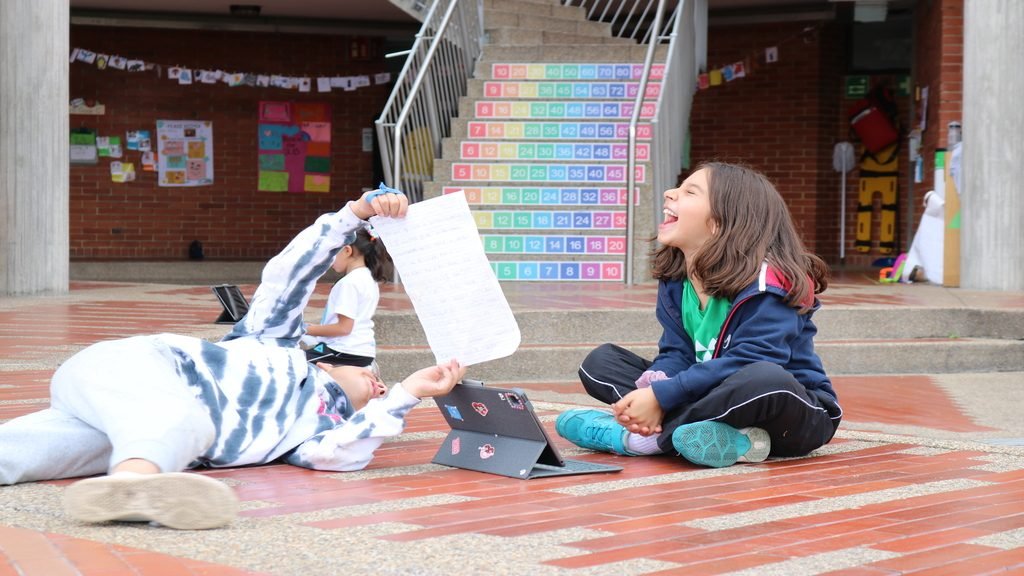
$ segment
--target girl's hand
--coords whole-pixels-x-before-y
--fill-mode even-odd
[[[447,363],[418,370],[405,379],[402,383],[403,388],[417,398],[431,397],[446,394],[461,380],[466,371],[466,367],[461,366],[456,360],[452,360]]]
[[[360,200],[348,203],[352,211],[360,219],[365,220],[372,216],[392,217],[399,218],[405,216],[408,206],[408,198],[401,192],[382,185],[381,188],[368,191],[363,194]]]
[[[661,433],[662,429],[661,425],[664,415],[663,411],[652,389],[648,387],[635,390],[629,393],[619,401],[612,405],[613,410],[617,420],[631,432],[647,436]]]

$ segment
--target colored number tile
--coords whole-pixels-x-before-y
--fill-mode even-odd
[[[510,180],[510,169],[508,165],[501,164],[491,165],[490,179],[494,181],[506,181]]]
[[[502,262],[497,264],[497,275],[499,280],[514,280],[516,277],[516,263],[512,262]]]
[[[582,263],[580,267],[581,269],[581,278],[587,280],[598,280],[601,276],[601,268],[599,263]]]
[[[586,180],[590,182],[602,182],[605,178],[605,168],[601,166],[591,166],[587,168]],[[595,194],[594,202],[595,204],[597,199]]]
[[[524,250],[524,240],[522,236],[509,236],[504,239],[504,250],[508,253],[522,253]]]
[[[555,157],[561,160],[569,160],[574,158],[574,146],[570,144],[557,144],[555,147]]]
[[[536,158],[536,144],[528,143],[522,143],[518,145],[518,157],[521,159],[532,159]]]
[[[594,65],[579,65],[579,71],[578,78],[583,79],[595,79],[597,76],[597,67]]]
[[[544,98],[553,98],[555,93],[555,88],[554,84],[550,83],[543,83],[538,86],[537,93],[537,97]]]
[[[582,181],[586,179],[586,167],[581,165],[575,165],[568,168],[568,179],[572,181]]]
[[[503,240],[501,236],[483,236],[483,242],[485,253],[502,253],[504,249],[503,244]]]
[[[634,178],[637,183],[644,183],[645,179],[646,171],[644,166],[635,166],[634,171]]]
[[[498,156],[502,159],[516,159],[518,155],[517,145],[510,143],[504,143],[499,146]]]
[[[480,144],[469,142],[462,142],[460,153],[462,159],[476,159],[480,157]]]
[[[613,216],[613,228],[618,229],[622,229],[626,228],[627,220],[627,214],[624,212],[616,212]]]
[[[632,66],[630,65],[617,65],[615,68],[615,79],[629,79],[633,76]]]
[[[625,254],[625,237],[608,237],[606,244],[606,252],[610,254]]]
[[[579,65],[573,64],[566,64],[562,66],[562,78],[567,79],[575,79],[579,77]]]
[[[580,254],[585,252],[585,240],[581,237],[567,237],[565,245],[566,249],[566,253],[575,254]]]
[[[523,128],[522,124],[518,123],[504,123],[503,125],[505,137],[510,138],[523,138]]]
[[[504,137],[505,133],[505,123],[496,122],[494,123],[488,123],[486,127],[487,137],[492,138],[500,138]]]
[[[498,188],[489,188],[482,189],[482,202],[485,204],[500,204],[502,200],[502,190]]]
[[[506,118],[510,116],[512,112],[512,104],[508,102],[498,102],[500,103],[495,103],[493,108],[494,112],[493,113],[495,117],[502,118]]]
[[[470,165],[466,164],[453,164],[451,168],[452,172],[452,178],[455,180],[468,180],[471,175],[471,169]]]
[[[560,125],[557,123],[544,123],[542,126],[542,132],[543,138],[558,138],[560,134]]]
[[[533,228],[538,229],[548,229],[552,227],[553,221],[552,214],[548,212],[533,212]]]
[[[522,195],[521,200],[522,204],[529,205],[540,204],[540,190],[533,188],[525,188],[521,190]]]
[[[559,266],[555,263],[543,262],[539,264],[540,270],[540,278],[544,280],[557,280],[559,276]]]
[[[503,85],[502,93],[503,97],[513,98],[518,97],[520,90],[521,83],[507,83]]]
[[[561,203],[561,191],[556,188],[545,188],[541,190],[541,204],[548,205],[556,205]]]
[[[527,71],[527,66],[523,65],[511,65],[509,72],[509,78],[514,79],[526,79],[528,76]]]
[[[555,254],[563,253],[565,250],[565,237],[559,236],[549,236],[545,238],[545,252]]]
[[[581,189],[581,194],[580,203],[586,205],[595,205],[599,203],[599,194],[598,190],[594,189]]]
[[[592,227],[592,214],[588,212],[576,212],[573,216],[573,228],[578,229],[588,229]]]
[[[553,215],[553,226],[557,229],[572,229],[572,214],[568,212],[559,212],[554,214]]]
[[[619,195],[618,190],[614,189],[601,189],[599,193],[600,195],[600,205],[615,205],[619,204]]]
[[[612,214],[607,212],[594,212],[592,220],[592,227],[598,229],[608,229],[612,227],[613,221]]]
[[[587,237],[587,247],[586,249],[587,253],[591,253],[600,254],[606,252],[606,238],[602,237]]]
[[[527,123],[524,128],[524,136],[527,138],[540,138],[542,135],[542,128],[541,124],[537,123]]]
[[[506,64],[493,64],[492,67],[492,71],[491,75],[495,78],[509,78],[509,66]]]
[[[536,147],[537,159],[550,159],[554,157],[555,153],[555,146],[552,144],[537,144]]]
[[[509,212],[494,212],[493,228],[498,229],[509,229],[513,227],[513,214]]]
[[[579,132],[579,128],[578,124],[572,123],[565,123],[560,126],[560,138],[576,138]],[[580,110],[582,111],[582,106],[579,106]]]
[[[598,127],[598,132],[599,138],[608,139],[616,137],[616,124],[600,124]],[[627,127],[627,136],[622,137],[628,137],[628,125]]]
[[[621,280],[623,277],[622,270],[623,272],[623,264],[619,262],[606,262],[601,264],[601,277],[606,280]]]
[[[543,181],[547,179],[547,166],[543,165],[530,165],[529,168],[529,179],[535,181]]]
[[[477,204],[481,203],[481,198],[482,198],[480,189],[476,188],[468,188],[464,190],[467,203],[472,204]]]
[[[562,77],[562,69],[561,65],[546,65],[545,68],[545,77],[551,79],[558,79]]]
[[[518,92],[517,97],[526,98],[537,98],[537,85],[532,83],[524,83],[518,85]]]
[[[559,268],[559,277],[562,279],[578,279],[580,275],[580,267],[578,263],[560,263]]]
[[[517,118],[525,118],[530,116],[530,108],[529,103],[525,102],[514,102],[512,105],[512,109],[510,117]]]
[[[573,90],[572,97],[579,99],[585,99],[590,97],[591,89],[591,85],[588,83],[577,83],[573,85]]]
[[[528,229],[532,228],[533,216],[532,212],[516,212],[514,215],[514,227],[517,229]]]
[[[510,176],[511,181],[525,181],[529,179],[529,171],[527,166],[523,165],[515,165],[511,167]]]
[[[521,193],[520,189],[516,188],[506,188],[502,190],[501,204],[520,204],[521,198]]]
[[[539,279],[539,267],[538,263],[532,262],[520,262],[517,264],[518,280],[535,280]]]
[[[478,164],[476,165],[472,165],[472,179],[477,180],[491,180],[490,165],[482,164]]]
[[[477,102],[475,108],[475,116],[479,118],[488,118],[494,116],[494,109],[492,103],[488,102]]]
[[[592,97],[597,98],[607,98],[609,94],[609,88],[608,84],[604,83],[596,83],[592,85],[591,90],[590,90]]]
[[[561,98],[572,98],[573,94],[573,88],[572,84],[566,83],[560,83],[556,85],[556,97]]]
[[[483,229],[491,229],[493,226],[493,214],[488,212],[473,211],[474,220],[478,228]]]
[[[527,66],[526,78],[536,80],[543,79],[545,76],[545,68],[543,65],[535,64]]]
[[[565,102],[551,102],[548,106],[548,116],[554,118],[565,117]]]
[[[597,78],[602,79],[607,79],[609,80],[614,78],[614,66],[608,65],[598,65],[597,68]]]
[[[616,118],[621,117],[626,115],[620,111],[626,106],[621,106],[617,103],[606,103],[601,106],[601,116],[607,118]]]
[[[529,116],[535,118],[544,118],[548,116],[548,103],[544,102],[534,102],[529,104]]]
[[[584,106],[584,117],[589,118],[601,118],[601,104],[595,103],[589,103]]]
[[[524,245],[525,252],[530,253],[543,253],[545,245],[544,241],[544,237],[538,236],[530,236],[525,238]]]
[[[567,188],[562,190],[561,197],[561,204],[569,205],[576,204],[580,204],[580,193],[579,189],[573,189]]]
[[[552,181],[563,181],[569,179],[568,172],[568,167],[563,165],[553,165],[548,167],[548,179]]]
[[[579,126],[579,136],[582,138],[596,138],[598,134],[598,127],[592,124],[583,124]]]

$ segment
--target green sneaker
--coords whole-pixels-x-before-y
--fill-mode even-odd
[[[558,434],[578,446],[585,448],[624,455],[632,455],[625,449],[625,443],[628,432],[626,428],[617,422],[612,414],[598,410],[590,409],[573,409],[562,413],[558,416],[555,426]]]
[[[751,427],[738,430],[722,422],[705,421],[681,426],[675,430],[672,436],[673,445],[682,457],[695,464],[713,467],[726,467],[738,462],[760,462],[766,459],[770,451],[770,439],[768,433],[763,429]]]

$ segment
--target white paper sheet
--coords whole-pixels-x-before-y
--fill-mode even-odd
[[[370,221],[392,258],[438,363],[454,359],[467,366],[512,355],[520,344],[520,330],[487,259],[464,193],[457,192],[410,205],[406,219],[372,217]]]

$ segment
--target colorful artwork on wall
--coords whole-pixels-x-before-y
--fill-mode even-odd
[[[212,122],[193,120],[157,120],[158,160],[159,186],[200,186],[213,184],[213,151]]]
[[[325,193],[330,191],[331,121],[330,105],[325,103],[276,101],[261,101],[259,107],[258,166],[258,190],[276,192],[312,192]]]

